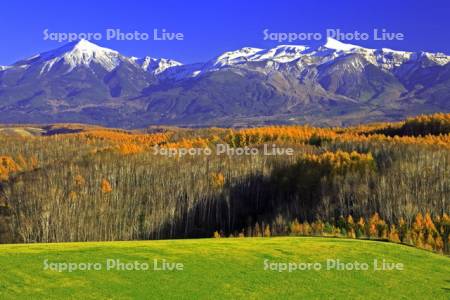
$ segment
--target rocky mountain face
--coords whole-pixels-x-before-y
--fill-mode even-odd
[[[103,48],[84,40],[68,44],[58,49],[40,54],[8,66],[0,67],[0,123],[43,123],[66,122],[89,123],[115,127],[134,128],[157,124],[193,126],[248,126],[268,124],[293,124],[310,123],[316,125],[347,125],[361,122],[398,120],[410,115],[440,111],[450,112],[450,56],[438,53],[396,51],[389,49],[369,49],[329,39],[323,46],[315,47],[285,45],[270,49],[246,48],[224,53],[205,63],[184,65],[174,60],[166,59],[125,57],[115,50]]]

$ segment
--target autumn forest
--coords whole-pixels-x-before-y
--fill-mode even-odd
[[[437,114],[412,118],[398,123],[383,123],[344,128],[318,128],[307,126],[277,126],[239,129],[154,127],[138,131],[129,131],[74,124],[59,124],[47,126],[4,126],[0,128],[0,243],[15,243],[159,239],[197,237],[234,237],[296,235],[376,239],[408,244],[442,253],[449,253],[450,213],[450,114]],[[255,155],[197,155],[171,156],[155,155],[154,149],[211,149],[220,143],[233,148],[262,148],[267,145],[294,149],[293,155],[265,155],[261,152]]]

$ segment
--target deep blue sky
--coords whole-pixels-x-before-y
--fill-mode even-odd
[[[58,47],[61,43],[43,40],[43,30],[47,28],[52,32],[99,32],[104,33],[107,28],[119,28],[122,32],[132,31],[151,32],[155,28],[184,33],[184,41],[94,41],[98,44],[115,49],[126,55],[162,57],[173,58],[186,63],[191,62],[204,61],[222,52],[248,46],[266,48],[278,44],[272,41],[264,41],[262,31],[267,28],[271,32],[323,32],[328,28],[340,28],[346,32],[358,31],[371,33],[375,28],[404,33],[405,41],[353,41],[352,43],[374,48],[386,47],[400,50],[444,52],[450,55],[450,5],[448,1],[355,1],[302,1],[298,0],[270,1],[232,1],[214,0],[192,1],[138,1],[134,0],[122,1],[97,1],[93,0],[61,1],[0,1],[0,65],[7,65],[33,54]],[[308,42],[296,42],[292,44],[308,44]]]

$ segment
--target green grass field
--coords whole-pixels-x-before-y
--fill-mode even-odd
[[[212,239],[122,242],[9,245],[0,245],[0,299],[50,299],[137,299],[305,299],[450,299],[450,258],[410,247],[388,243],[328,238],[307,238],[287,237],[279,238]],[[100,263],[101,270],[62,272],[44,269],[44,260],[50,263]],[[264,269],[265,259],[272,263],[294,263],[319,262],[322,270],[273,271]],[[326,270],[326,259],[337,259],[345,263],[353,262],[368,263],[370,270],[350,271]],[[113,269],[106,270],[106,259],[118,259],[122,262],[133,262],[146,263],[151,267],[149,271],[136,270],[130,271]],[[372,267],[374,259],[404,264],[404,270],[374,271]],[[183,264],[183,271],[153,271],[154,259]]]

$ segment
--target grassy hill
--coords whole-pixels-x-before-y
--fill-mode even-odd
[[[450,299],[450,258],[407,246],[380,242],[342,239],[285,237],[281,238],[209,239],[123,242],[0,245],[0,299],[54,298],[93,299],[109,298],[116,299],[146,298],[173,299],[278,299],[295,298],[322,299],[326,298],[341,299],[349,298],[360,299]],[[102,270],[63,272],[44,270],[45,260],[49,263],[100,263]],[[321,270],[286,271],[282,272],[265,270],[265,263],[318,263],[322,266]],[[338,259],[344,263],[354,262],[367,263],[370,270],[351,271],[327,270],[327,259],[334,260]],[[106,259],[128,262],[138,261],[141,267],[147,262],[151,270],[117,270],[116,266],[107,271]],[[170,263],[183,263],[183,271],[153,271],[154,258],[161,265],[163,259]],[[373,260],[404,264],[404,270],[373,271]]]

